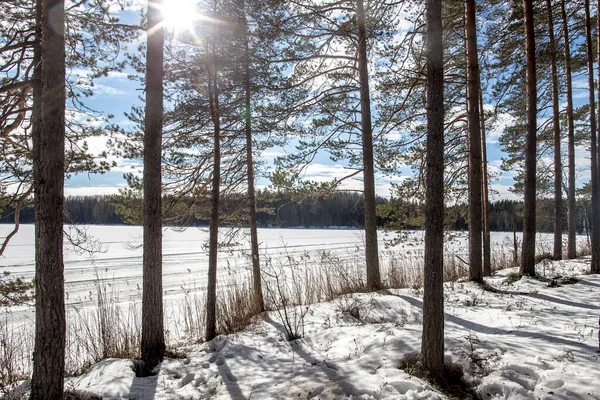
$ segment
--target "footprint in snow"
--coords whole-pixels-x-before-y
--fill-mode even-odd
[[[517,365],[509,365],[501,372],[501,376],[508,380],[516,383],[520,385],[524,388],[528,390],[533,391],[539,379],[539,375],[531,368],[523,366]]]
[[[564,386],[564,381],[559,379],[555,379],[557,380],[551,380],[543,383],[540,385],[553,390],[560,388]]]
[[[311,399],[316,397],[320,395],[324,392],[325,387],[324,385],[320,385],[308,393],[307,398],[307,399]]]
[[[194,380],[195,374],[193,373],[188,373],[181,379],[180,383],[180,387],[183,387],[190,383]]]

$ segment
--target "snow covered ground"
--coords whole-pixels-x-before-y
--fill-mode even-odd
[[[136,378],[129,360],[105,360],[94,366],[85,375],[69,380],[67,387],[117,399],[276,398],[429,398],[444,397],[430,385],[399,370],[399,361],[405,354],[420,350],[421,311],[421,291],[407,289],[371,294],[355,294],[333,301],[298,308],[295,315],[303,320],[304,338],[293,342],[286,341],[282,321],[275,311],[243,332],[200,345],[192,343],[189,333],[180,328],[182,304],[190,292],[203,294],[207,272],[206,231],[194,228],[181,232],[165,230],[163,275],[166,318],[170,341],[186,354],[185,359],[164,360],[156,377]],[[449,283],[446,287],[446,345],[448,358],[465,366],[468,378],[478,389],[483,398],[563,398],[600,399],[600,370],[596,353],[600,280],[597,276],[582,276],[589,268],[589,259],[566,262],[544,262],[538,266],[538,273],[550,278],[556,275],[581,276],[580,283],[552,288],[544,281],[525,279],[512,285],[503,284],[503,280],[511,270],[502,271],[487,281],[505,293],[485,291],[470,283]],[[108,289],[110,300],[137,318],[141,293],[141,233],[141,227],[90,226],[86,231],[98,241],[101,250],[92,254],[76,252],[70,245],[65,248],[65,276],[69,322],[85,317],[87,324],[98,303],[98,291]],[[322,268],[323,253],[334,256],[340,265],[360,265],[364,259],[361,230],[259,229],[262,260],[297,260],[305,268]],[[34,277],[33,226],[23,226],[0,262],[0,272],[9,271],[15,276]],[[420,269],[418,261],[423,251],[423,232],[408,232],[398,246],[386,249],[384,239],[392,237],[380,232],[380,254],[383,271],[398,260],[403,268]],[[245,233],[241,232],[219,255],[219,286],[223,287],[248,273],[250,265]],[[20,306],[3,315],[0,325],[7,333],[16,332],[24,350],[21,361],[26,371],[30,358],[34,314],[31,306]],[[491,233],[495,257],[510,260],[513,233]],[[446,253],[466,259],[467,233],[454,233],[445,245]],[[539,234],[537,253],[549,252],[552,244],[551,235]],[[69,362],[76,364],[86,359],[85,350],[68,351]],[[10,227],[0,225],[0,236],[6,235]],[[579,245],[585,245],[585,238],[579,237]]]
[[[181,359],[166,359],[157,369],[157,375],[138,379],[132,369],[133,361],[124,359],[107,359],[91,367],[87,373],[67,380],[67,388],[101,396],[106,399],[267,399],[312,398],[333,399],[342,398],[365,399],[431,399],[446,398],[435,387],[398,369],[402,356],[420,350],[422,290],[401,289],[369,294],[352,294],[334,301],[299,308],[296,312],[304,314],[304,338],[290,342],[286,341],[282,321],[276,312],[271,312],[244,331],[234,335],[222,336],[203,344],[185,344],[178,348],[186,355]],[[570,261],[544,262],[536,267],[540,279],[525,278],[513,284],[506,283],[506,277],[516,269],[503,270],[486,280],[495,291],[485,290],[471,282],[452,282],[445,285],[445,342],[447,359],[464,367],[467,382],[472,382],[481,398],[532,399],[600,399],[600,358],[598,352],[598,324],[600,292],[600,275],[587,275],[589,258]],[[550,277],[577,277],[574,283],[552,287]]]

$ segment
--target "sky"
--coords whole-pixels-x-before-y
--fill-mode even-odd
[[[132,71],[113,72],[95,82],[94,96],[88,99],[86,104],[93,109],[100,111],[106,115],[110,114],[114,115],[113,121],[127,129],[134,127],[123,113],[130,111],[132,105],[143,105],[140,97],[143,93],[142,83],[130,80],[127,75]],[[65,192],[67,196],[114,194],[121,188],[126,188],[126,183],[123,174],[130,172],[141,173],[143,167],[140,160],[131,160],[110,156],[109,161],[115,161],[117,166],[103,175],[81,174],[71,176],[65,183]],[[500,115],[496,124],[487,133],[488,170],[492,179],[490,185],[492,200],[522,198],[509,191],[514,182],[515,171],[501,171],[502,159],[505,155],[498,144],[498,139],[504,127],[512,123],[509,115]],[[348,171],[342,164],[332,162],[326,155],[320,155],[305,171],[304,178],[319,181],[325,181],[344,176]],[[398,183],[412,174],[409,167],[401,169],[401,174],[390,178],[380,173],[376,175],[376,194],[383,197],[390,197],[390,190],[392,183]],[[583,145],[576,149],[577,185],[580,186],[589,180],[589,153]],[[576,106],[587,102],[587,86],[586,75],[574,78],[574,97]],[[259,156],[266,166],[272,166],[275,157],[294,150],[292,145],[282,148],[272,148],[265,151]],[[189,10],[182,5],[185,0],[175,0],[166,4],[174,4],[180,12],[171,10],[167,13],[172,21],[171,26],[177,24]],[[136,22],[139,11],[146,3],[141,0],[135,0],[132,7],[121,16],[126,21]],[[91,151],[98,153],[105,149],[106,138],[96,138],[87,142]],[[361,176],[357,175],[354,179],[343,182],[342,189],[362,190]],[[266,187],[271,183],[264,174],[257,177],[257,186],[261,188]],[[566,141],[563,141],[563,158],[566,166]],[[74,74],[86,74],[86,70],[74,70]],[[130,50],[138,47],[136,43],[129,45]],[[146,40],[143,32],[138,41]],[[486,105],[486,109],[491,109],[492,105]]]

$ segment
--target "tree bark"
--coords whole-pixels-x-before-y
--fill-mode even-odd
[[[576,245],[576,220],[575,173],[575,151],[573,97],[572,78],[572,72],[570,48],[568,22],[566,10],[565,0],[561,0],[561,8],[563,28],[565,64],[567,110],[566,108],[568,128],[568,197],[567,201],[568,217],[568,225],[567,256],[570,260],[577,256]]]
[[[592,250],[591,271],[594,273],[600,270],[600,208],[599,199],[597,144],[597,132],[595,102],[594,84],[592,31],[591,28],[590,5],[589,0],[585,0],[586,43],[586,49],[588,61],[590,122],[591,170],[592,206]]]
[[[260,313],[265,311],[262,289],[261,274],[259,252],[257,226],[255,185],[254,167],[253,160],[252,128],[251,95],[251,74],[248,26],[245,11],[243,16],[245,51],[244,55],[245,71],[245,123],[247,174],[248,184],[248,200],[251,246],[252,270],[254,301],[253,302],[256,312]],[[242,6],[245,7],[245,1]]]
[[[424,281],[422,348],[421,346],[422,359],[424,368],[435,373],[442,372],[444,363],[444,324],[443,301],[443,241],[444,207],[444,120],[443,97],[443,57],[441,5],[441,0],[427,0],[427,146],[425,240]]]
[[[467,61],[467,114],[469,137],[469,205],[468,209],[469,231],[469,278],[476,282],[483,282],[482,247],[482,166],[481,143],[481,129],[479,109],[479,63],[477,51],[476,8],[474,0],[466,0],[466,21],[465,26]]]
[[[490,230],[489,207],[489,186],[488,179],[487,156],[486,132],[483,103],[483,97],[481,87],[481,78],[480,76],[479,86],[480,84],[479,97],[481,124],[482,150],[482,202],[483,236],[483,276],[490,276],[492,271],[491,264],[491,239]]]
[[[220,194],[221,164],[220,133],[220,112],[219,107],[218,72],[215,38],[213,41],[213,70],[209,77],[209,95],[213,120],[213,169],[211,199],[211,211],[209,231],[209,261],[207,295],[207,311],[205,340],[208,341],[216,337],[216,299],[218,248],[219,208]]]
[[[554,30],[554,20],[551,0],[546,0],[548,11],[548,21],[549,47],[551,62],[552,88],[553,127],[554,149],[554,205],[555,209],[554,216],[554,238],[553,255],[556,260],[562,259],[562,170],[561,147],[561,135],[560,124],[559,93],[556,50]]]
[[[527,109],[527,129],[525,149],[524,217],[522,253],[520,272],[525,275],[535,276],[535,245],[536,223],[536,171],[537,139],[536,135],[537,125],[537,96],[535,38],[532,0],[524,0],[524,19],[526,42],[526,61]]]
[[[142,330],[141,349],[141,357],[147,370],[154,368],[164,358],[165,344],[163,321],[162,272],[162,205],[161,152],[163,116],[163,78],[164,74],[163,61],[164,31],[162,25],[162,0],[148,1],[147,55],[146,60],[146,105],[144,147],[143,191],[144,195],[143,268]]]
[[[592,262],[591,269],[591,273],[600,273],[600,197],[600,173],[598,173],[598,167],[600,167],[600,151],[598,151],[598,143],[596,143],[596,169],[597,171],[596,178],[597,207],[595,210],[596,219],[598,223],[597,227],[596,242],[597,247],[596,252],[596,263]],[[597,8],[597,13],[596,17],[597,23],[597,49],[600,50],[600,8]],[[598,87],[598,94],[599,98],[598,105],[598,115],[600,119],[600,87]],[[597,139],[600,132],[600,125],[594,125],[597,133]],[[599,63],[598,72],[598,81],[600,84],[600,65]],[[600,53],[597,54],[598,59],[600,62]],[[600,0],[596,4],[600,7]],[[599,340],[600,342],[600,335]]]
[[[35,306],[36,314],[33,362],[33,374],[31,384],[31,399],[63,399],[63,387],[66,324],[65,319],[63,245],[63,228],[65,121],[65,59],[64,2],[60,0],[40,0],[36,3],[37,41],[34,51],[35,70],[34,74],[33,147],[35,210],[35,255],[36,261],[35,284]]]
[[[381,289],[381,282],[378,253],[375,184],[373,152],[373,146],[368,69],[367,46],[365,15],[363,0],[357,0],[358,44],[358,63],[360,87],[361,117],[363,161],[364,189],[365,233],[367,279],[367,287],[371,292]]]

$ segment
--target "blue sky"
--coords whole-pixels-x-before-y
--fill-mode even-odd
[[[131,123],[123,113],[130,110],[132,105],[142,104],[139,98],[143,89],[140,82],[129,80],[126,72],[118,72],[96,81],[94,96],[87,101],[88,106],[105,114],[111,114],[115,116],[113,121],[125,127],[132,127]],[[142,167],[140,160],[129,160],[117,158],[110,158],[117,162],[117,167],[102,175],[81,174],[75,175],[66,181],[65,190],[67,195],[113,194],[127,185],[122,175],[127,172],[141,171]],[[496,178],[489,187],[496,192],[492,199],[520,199],[509,190],[513,183],[514,172],[500,171],[501,159],[504,155],[498,145],[497,139],[506,124],[510,124],[511,120],[509,116],[500,116],[498,124],[488,131],[487,143],[489,172]],[[306,169],[305,177],[314,180],[328,180],[344,176],[346,171],[343,165],[333,163],[324,155],[317,158],[313,164]],[[589,180],[589,154],[584,147],[579,147],[576,156],[578,186]],[[379,196],[389,197],[391,182],[398,182],[404,177],[400,176],[390,178],[378,173],[376,177],[376,191]],[[574,95],[577,106],[587,102],[587,79],[586,75],[575,78],[574,85],[576,89]],[[292,152],[294,147],[268,149],[260,156],[268,165],[272,165],[273,159],[283,152]],[[97,138],[88,142],[92,152],[101,152],[105,147],[105,138]],[[344,183],[344,189],[362,190],[362,181],[358,178]],[[270,181],[264,176],[259,176],[256,183],[261,187],[268,186]],[[133,8],[124,18],[135,20],[140,13]],[[411,172],[410,168],[403,168],[401,173],[408,176]],[[566,141],[563,145],[563,159],[566,155]],[[135,7],[140,7],[144,2],[136,0]],[[85,74],[84,70],[77,70],[73,73]],[[141,33],[140,40],[145,40],[145,34]]]

